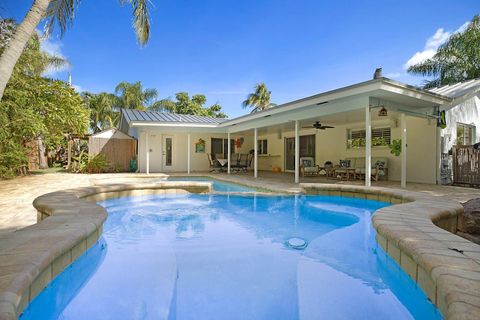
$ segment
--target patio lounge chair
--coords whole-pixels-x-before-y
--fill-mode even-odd
[[[300,159],[300,170],[301,176],[316,176],[320,173],[320,168],[317,164],[316,166],[313,157],[303,157],[301,158]]]

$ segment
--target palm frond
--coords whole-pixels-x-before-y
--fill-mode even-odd
[[[61,35],[64,34],[68,27],[70,27],[75,16],[76,9],[80,1],[81,0],[51,0],[47,9],[46,14],[47,22],[45,26],[45,36],[50,35],[53,31],[55,23],[59,26]]]

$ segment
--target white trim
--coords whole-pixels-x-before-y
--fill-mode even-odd
[[[150,164],[150,159],[149,142],[149,132],[147,131],[145,132],[145,136],[146,150],[145,148],[146,156],[146,174],[149,174]]]
[[[231,165],[230,161],[231,155],[231,149],[230,136],[230,132],[228,132],[227,135],[227,174],[230,174],[231,172]]]
[[[191,135],[189,132],[187,135],[187,173],[190,174],[191,172]]]
[[[365,108],[365,129],[366,133],[365,156],[365,186],[370,188],[371,184],[371,147],[372,149],[371,142],[371,134],[372,136],[371,127],[371,114],[370,107],[367,105]]]
[[[295,122],[295,183],[299,183],[299,168],[300,164],[299,157],[300,144],[299,137],[299,122],[297,119]]]
[[[401,186],[402,188],[406,188],[407,166],[407,132],[406,121],[406,117],[405,113],[401,113],[401,141],[402,139],[401,148]]]
[[[258,130],[256,127],[254,130],[254,178],[257,178],[258,176],[258,142],[257,144],[258,136]]]

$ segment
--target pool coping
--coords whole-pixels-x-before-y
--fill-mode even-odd
[[[437,306],[446,319],[480,319],[480,246],[455,235],[459,216],[464,210],[459,203],[421,193],[387,188],[332,184],[303,183],[299,186],[305,194],[312,194],[350,197],[388,202],[393,205],[376,210],[372,218],[372,223],[377,233],[377,242],[425,292],[431,301]],[[152,183],[139,183],[105,184],[50,193],[36,198],[33,204],[38,211],[38,223],[0,238],[0,319],[16,319],[31,300],[49,284],[51,280],[96,242],[102,233],[102,227],[107,215],[105,209],[93,202],[109,198],[147,194],[184,193],[206,193],[212,191],[212,182],[159,181]],[[225,182],[236,182],[221,178]]]
[[[88,249],[96,243],[102,233],[103,224],[107,217],[107,211],[95,202],[109,198],[153,194],[209,193],[212,191],[212,182],[180,182],[131,183],[95,186],[71,189],[49,193],[36,198],[32,204],[37,210],[37,224],[16,231],[0,237],[0,320],[6,320],[17,319],[29,303],[60,273]]]
[[[322,195],[351,197],[386,202],[393,205],[376,210],[372,217],[372,224],[376,232],[376,241],[424,291],[446,319],[480,319],[480,246],[454,234],[457,230],[458,218],[463,212],[463,206],[457,202],[440,198],[417,192],[387,188],[332,184],[300,183],[304,193]]]

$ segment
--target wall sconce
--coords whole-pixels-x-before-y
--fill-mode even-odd
[[[388,116],[388,111],[383,105],[382,108],[379,110],[378,115],[380,117],[384,117]]]

